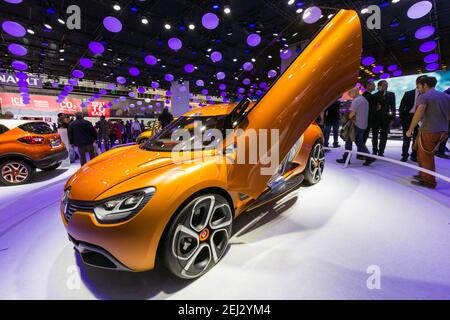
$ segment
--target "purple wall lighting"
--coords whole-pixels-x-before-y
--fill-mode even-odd
[[[312,24],[316,22],[321,18],[322,14],[321,8],[314,6],[313,7],[307,8],[304,13],[303,15],[303,19],[305,23]]]
[[[434,53],[428,55],[424,58],[424,62],[428,64],[436,62],[439,60],[439,55]]]
[[[145,93],[146,89],[145,91],[145,88],[141,87],[138,87],[137,91],[142,94]]]
[[[394,64],[387,67],[388,71],[392,72],[398,69],[398,66]]]
[[[2,23],[2,27],[3,31],[11,36],[16,37],[24,37],[26,33],[26,31],[24,27],[18,23],[13,21],[5,21]]]
[[[424,42],[420,47],[419,50],[424,53],[429,52],[435,50],[437,46],[437,42],[433,40],[431,41]]]
[[[393,72],[393,76],[395,77],[399,77],[399,76],[403,75],[403,72],[401,70],[397,70]]]
[[[421,40],[423,40],[432,36],[435,32],[435,27],[431,26],[432,25],[428,25],[418,29],[415,33],[415,38]]]
[[[218,16],[213,13],[206,13],[202,18],[202,25],[207,29],[211,30],[216,29],[219,24],[219,20]]]
[[[26,80],[28,79],[28,75],[25,73],[21,72],[17,72],[16,75],[17,78],[21,80]]]
[[[78,85],[78,81],[79,80],[75,79],[72,78],[68,80],[68,83],[73,86],[77,86]]]
[[[13,43],[8,45],[8,51],[12,54],[18,56],[25,56],[27,53],[27,49],[21,45]]]
[[[426,15],[431,11],[432,7],[432,3],[429,1],[419,1],[411,6],[408,10],[407,12],[407,16],[411,19],[418,19],[423,17]]]
[[[372,64],[376,61],[374,57],[368,56],[369,57],[364,57],[362,60],[362,65],[367,66],[373,65]]]
[[[104,18],[103,23],[104,27],[109,31],[115,33],[120,32],[122,29],[122,25],[121,21],[114,17],[110,16]]]
[[[390,74],[388,73],[384,73],[380,75],[380,79],[386,79],[390,78]]]
[[[100,89],[99,92],[101,95],[106,95],[108,93],[107,90],[103,89]]]

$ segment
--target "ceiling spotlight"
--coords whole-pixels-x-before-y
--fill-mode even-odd
[[[27,32],[30,34],[34,34],[35,33],[33,29],[31,28],[27,28]]]
[[[361,11],[362,14],[367,14],[369,10],[367,9],[369,8],[363,8]]]
[[[213,49],[209,48],[208,47],[207,52],[211,52],[212,50]]]
[[[256,62],[256,61],[253,57],[251,60],[252,62]]]
[[[50,24],[46,23],[45,22],[44,27],[51,30],[52,28],[52,26]]]
[[[193,24],[189,24],[188,27],[190,30],[194,30],[195,29],[195,25]]]
[[[61,24],[65,24],[65,21],[63,19],[59,18],[56,20]]]
[[[302,10],[304,9],[300,8],[296,10],[296,13],[301,13],[304,11]]]
[[[328,19],[330,19],[335,15],[333,14],[329,14],[328,17]]]
[[[224,9],[224,13],[226,14],[230,14],[231,12],[230,6],[229,8],[227,5]]]
[[[272,56],[270,55],[267,57],[270,59],[272,59]]]
[[[237,62],[237,58],[235,58],[234,57],[233,62]]]
[[[120,11],[121,9],[120,5],[116,3],[116,4],[113,5],[113,9],[116,11]]]
[[[294,4],[295,2],[295,0],[289,0],[287,4],[290,5]]]
[[[107,63],[104,63],[101,65],[106,66],[107,66]]]
[[[167,23],[167,24],[164,25],[164,26],[166,30],[170,30],[171,29],[171,25]]]
[[[149,21],[146,17],[142,17],[141,22],[141,23],[146,25],[147,23],[148,25]]]
[[[62,53],[66,50],[63,49],[59,49],[59,52]]]
[[[390,2],[395,3],[397,3],[401,1],[399,0],[393,0]]]
[[[64,58],[61,58],[58,60],[63,61],[64,61]]]

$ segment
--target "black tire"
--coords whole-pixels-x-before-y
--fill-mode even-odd
[[[173,220],[165,236],[162,251],[162,256],[165,266],[176,276],[183,279],[194,279],[203,275],[219,262],[227,249],[232,230],[233,213],[228,202],[223,196],[216,194],[206,194],[195,198],[182,208]]]
[[[36,168],[26,161],[17,159],[12,159],[4,161],[0,165],[0,182],[6,185],[11,185],[9,186],[17,185],[21,185],[29,183],[35,174]]]
[[[321,181],[325,163],[325,154],[323,144],[319,141],[314,144],[314,145],[311,151],[310,156],[308,159],[308,162],[306,166],[304,175],[305,179],[304,180],[305,184],[310,186],[316,184]]]
[[[145,138],[141,139],[140,139],[138,143],[138,144],[142,144],[146,143],[149,139]]]
[[[41,168],[41,170],[46,171],[53,171],[60,167],[60,166],[62,162],[59,162],[54,165],[49,167],[43,168]]]

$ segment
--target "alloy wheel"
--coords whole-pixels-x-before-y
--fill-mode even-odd
[[[318,143],[314,146],[314,148],[310,157],[310,164],[309,168],[311,176],[312,182],[315,183],[319,182],[321,180],[324,168],[325,162],[325,154],[324,149],[322,144]]]
[[[28,177],[30,173],[27,167],[21,163],[17,162],[9,162],[3,166],[1,171],[2,177],[5,181],[11,184],[19,184],[25,181]]]

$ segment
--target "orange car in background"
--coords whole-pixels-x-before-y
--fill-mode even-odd
[[[30,182],[37,168],[47,171],[53,170],[59,167],[61,163],[68,155],[67,151],[64,144],[61,140],[59,134],[54,133],[53,129],[47,123],[43,122],[15,120],[0,120],[0,183],[8,185],[18,185]]]
[[[145,144],[118,148],[101,155],[86,164],[67,181],[61,205],[61,217],[71,240],[85,263],[101,267],[120,270],[143,271],[153,269],[156,263],[163,263],[178,277],[188,279],[197,278],[217,264],[225,252],[232,233],[232,222],[234,218],[291,192],[305,179],[310,185],[320,181],[324,165],[323,139],[320,128],[312,123],[323,110],[357,82],[362,48],[362,30],[357,12],[341,10],[321,31],[258,101],[245,99],[236,105],[217,105],[194,110],[177,119]],[[278,132],[279,140],[265,153],[260,153],[256,162],[239,162],[236,139],[265,130]],[[264,160],[276,152],[280,161],[264,175],[267,164]],[[201,132],[209,138],[196,145],[195,132]],[[250,155],[255,145],[248,143],[244,145],[244,154]],[[174,134],[178,132],[194,133],[193,137]],[[216,130],[217,135],[206,135]],[[224,139],[217,138],[221,132]]]

